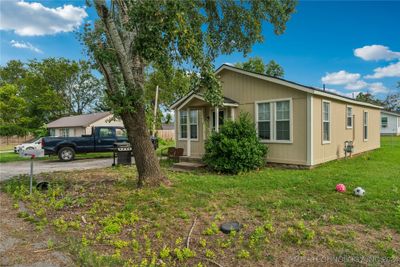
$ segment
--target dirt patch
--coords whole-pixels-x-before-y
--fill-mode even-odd
[[[63,244],[58,242],[57,242],[55,237],[48,231],[37,231],[34,225],[18,217],[18,210],[12,208],[13,204],[11,199],[0,191],[0,266],[38,266],[42,267],[49,266],[76,266],[68,253],[54,249],[49,249],[49,244],[53,242],[54,248]]]

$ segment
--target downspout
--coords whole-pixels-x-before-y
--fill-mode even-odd
[[[355,121],[355,114],[351,115],[353,116],[353,128],[352,135],[353,133],[352,140],[354,146],[355,138],[355,127],[356,129],[355,124],[356,126]]]

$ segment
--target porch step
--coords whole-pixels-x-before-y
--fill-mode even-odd
[[[203,158],[197,157],[193,157],[181,156],[180,158],[179,156],[179,161],[182,162],[186,162],[199,163],[203,164],[202,159]]]
[[[173,171],[189,171],[203,169],[206,165],[202,163],[192,162],[177,162],[179,163],[174,163],[172,168],[170,169]]]

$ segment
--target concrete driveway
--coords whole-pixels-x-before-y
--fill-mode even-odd
[[[112,166],[113,158],[103,158],[101,159],[90,159],[76,160],[68,162],[52,161],[44,161],[39,160],[34,162],[34,174],[42,173],[47,172],[62,171],[81,170],[108,167]],[[23,161],[4,163],[0,163],[0,181],[3,181],[9,179],[14,176],[22,174],[29,174],[30,170],[30,162],[29,160]],[[133,163],[133,157],[132,160]]]

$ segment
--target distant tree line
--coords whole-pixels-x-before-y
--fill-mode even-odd
[[[50,58],[39,61],[37,59],[26,62],[22,62],[17,60],[11,60],[4,66],[0,67],[0,136],[20,135],[21,136],[30,133],[37,135],[43,134],[45,124],[53,120],[63,116],[81,114],[103,109],[107,108],[103,100],[104,85],[102,79],[93,74],[91,66],[87,61],[76,61],[63,58]]]
[[[398,82],[397,85],[398,90],[397,91],[393,93],[389,93],[384,100],[381,100],[377,98],[369,93],[360,93],[356,96],[356,100],[357,100],[377,105],[382,106],[385,110],[395,112],[400,112],[400,82]]]

